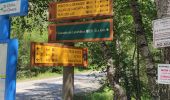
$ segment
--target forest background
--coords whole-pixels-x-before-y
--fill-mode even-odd
[[[152,21],[158,18],[157,15],[156,3],[152,0],[113,0],[113,13],[114,13],[113,17],[114,23],[113,22],[114,28],[114,37],[113,41],[101,42],[80,42],[75,44],[76,47],[84,47],[88,48],[88,60],[89,64],[88,69],[93,70],[97,70],[106,71],[108,75],[113,76],[107,81],[104,82],[110,84],[111,88],[114,92],[116,88],[115,85],[116,84],[120,85],[125,92],[126,96],[125,98],[129,99],[134,98],[140,100],[140,97],[147,98],[157,98],[158,94],[152,91],[157,87],[155,79],[155,87],[150,88],[150,84],[148,80],[150,76],[149,77],[148,70],[148,64],[146,60],[149,59],[141,53],[142,51],[141,47],[139,46],[140,42],[140,37],[136,25],[140,24],[143,29],[144,37],[141,39],[145,38],[148,49],[150,51],[149,55],[153,63],[156,68],[158,63],[164,63],[164,49],[157,49],[153,47],[153,42]],[[48,42],[48,26],[51,22],[48,22],[48,6],[49,2],[53,1],[55,0],[51,0],[29,0],[29,12],[28,16],[20,17],[16,17],[12,18],[12,31],[11,38],[19,38],[19,54],[17,70],[17,77],[18,79],[34,77],[42,73],[50,72],[51,73],[62,73],[62,67],[57,66],[55,67],[36,67],[30,68],[30,45],[31,41],[38,42]],[[135,20],[135,14],[134,9],[136,6],[139,15],[140,15],[139,19]],[[78,70],[88,70],[83,68],[78,68]],[[142,23],[137,23],[140,19]],[[55,1],[63,1],[61,0],[56,0]],[[154,78],[156,76],[154,72]],[[116,96],[116,91],[115,93],[115,98]],[[109,69],[112,67],[112,70]],[[153,69],[154,71],[157,69]],[[119,90],[118,94],[120,94]]]

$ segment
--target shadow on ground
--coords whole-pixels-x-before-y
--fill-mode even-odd
[[[22,91],[17,92],[16,96],[16,100],[62,100],[62,78],[58,80],[49,80],[41,82],[29,83],[21,84],[24,89],[22,89]],[[74,82],[74,86],[75,88],[74,93],[78,93],[89,92],[96,90],[101,86],[98,81],[98,78],[94,77],[95,76],[80,75],[76,75],[75,78]],[[31,87],[28,86],[30,85]],[[18,87],[19,88],[22,86]]]
[[[33,85],[37,87],[33,89],[26,89],[27,92],[17,93],[16,96],[16,100],[61,100],[62,86],[62,84],[58,84],[44,83],[36,83]]]

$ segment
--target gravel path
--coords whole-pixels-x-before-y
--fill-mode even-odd
[[[25,82],[21,82],[17,83],[17,89],[16,100],[63,100],[61,99],[62,93],[62,77],[57,77],[59,78],[54,78],[39,80]],[[104,74],[96,72],[91,73],[77,74],[74,77],[74,86],[75,88],[74,93],[89,92],[94,91],[100,88],[101,86],[100,81],[104,76]]]

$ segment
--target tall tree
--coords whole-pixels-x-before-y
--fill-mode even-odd
[[[142,21],[142,17],[140,12],[139,9],[138,0],[131,0],[131,7],[133,15],[134,22],[135,26],[135,30],[137,35],[137,42],[138,46],[141,56],[145,59],[146,67],[147,74],[148,78],[148,83],[150,88],[152,99],[153,100],[159,100],[159,96],[158,85],[156,83],[156,69],[154,63],[154,61],[148,46],[146,38],[144,29]]]
[[[170,0],[155,0],[157,11],[157,17],[160,18],[170,17],[170,7],[169,3],[170,5]],[[161,100],[169,100],[170,98],[170,85],[159,85],[160,97]],[[163,56],[164,54],[163,59],[164,60],[161,60],[165,62],[163,63],[170,64],[170,47],[167,47],[162,49],[163,51]]]

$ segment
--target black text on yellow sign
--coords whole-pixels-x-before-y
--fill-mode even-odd
[[[57,44],[41,43],[31,43],[31,55],[32,53],[31,58],[31,65],[34,66],[81,66],[87,67],[87,49],[85,48],[79,48],[63,46]]]
[[[61,2],[54,2],[49,4],[50,8],[49,6],[49,19],[50,21],[54,21],[68,19],[76,19],[89,17],[104,16],[111,16],[113,15],[112,10],[113,6],[112,8],[112,0],[71,0],[73,1]]]

